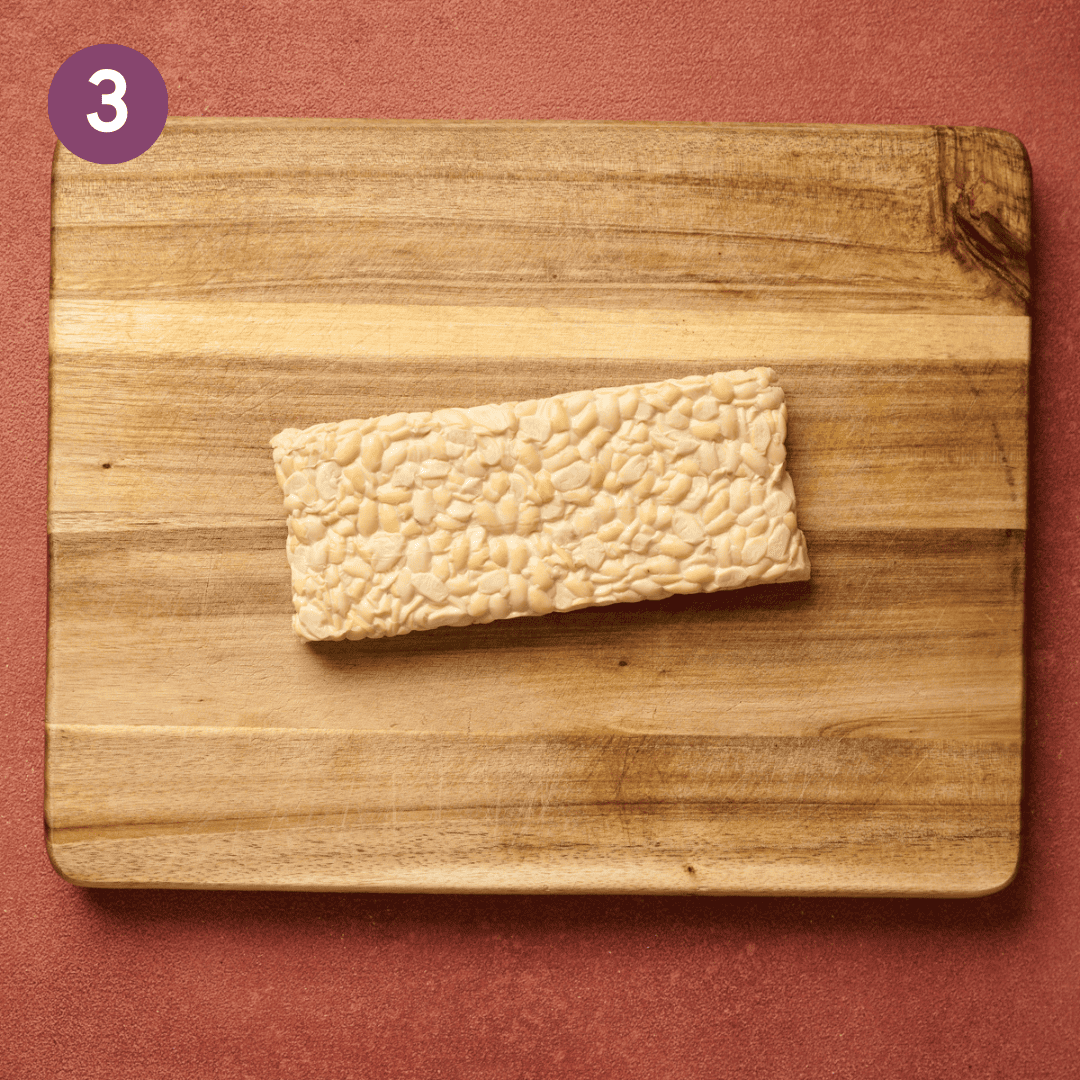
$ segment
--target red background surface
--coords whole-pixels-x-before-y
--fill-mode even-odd
[[[3,505],[0,608],[0,1076],[16,1078],[293,1077],[1067,1077],[1080,1075],[1080,770],[1080,510],[1080,154],[1076,134],[1080,97],[1080,6],[1067,2],[682,3],[488,0],[411,2],[1,2],[3,158],[0,363]],[[121,42],[150,56],[167,80],[172,115],[612,119],[965,124],[1005,128],[1022,138],[1033,162],[1036,234],[1027,646],[1028,694],[1022,865],[1015,883],[995,896],[969,901],[399,896],[83,891],[56,877],[44,853],[41,815],[45,671],[47,375],[51,134],[45,105],[51,75],[74,50],[99,42]]]

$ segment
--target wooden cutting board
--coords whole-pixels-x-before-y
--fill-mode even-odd
[[[173,118],[151,151],[126,165],[94,166],[58,149],[53,178],[47,822],[49,854],[64,877],[81,885],[309,889],[974,895],[1005,885],[1017,863],[1022,719],[1030,179],[1025,151],[1011,135],[983,129],[659,124],[314,121]],[[762,364],[775,367],[789,396],[789,463],[813,568],[811,581],[359,642],[308,644],[293,635],[285,521],[267,442],[281,428],[397,411],[508,400]]]

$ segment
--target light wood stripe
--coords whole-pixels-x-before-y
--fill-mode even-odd
[[[408,361],[559,356],[563,361],[604,359],[703,362],[749,365],[782,361],[789,366],[825,361],[846,362],[902,360],[945,363],[976,360],[1026,362],[1031,322],[1026,316],[776,312],[610,311],[586,308],[471,307],[259,302],[52,300],[49,339],[54,360],[70,356],[129,356],[229,358],[378,359]]]

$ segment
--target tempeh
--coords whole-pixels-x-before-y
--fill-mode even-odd
[[[295,632],[309,640],[377,637],[615,603],[809,578],[805,539],[796,524],[794,488],[785,468],[786,404],[774,371],[762,367],[663,382],[567,393],[547,399],[392,415],[282,431],[270,443],[288,517],[287,553],[292,575]]]

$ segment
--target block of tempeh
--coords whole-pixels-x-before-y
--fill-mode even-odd
[[[631,601],[809,578],[805,539],[796,524],[794,487],[785,467],[786,403],[774,371],[762,367],[670,381],[568,393],[541,400],[391,415],[282,431],[271,442],[278,480],[284,492],[297,634],[310,640],[357,639]]]

